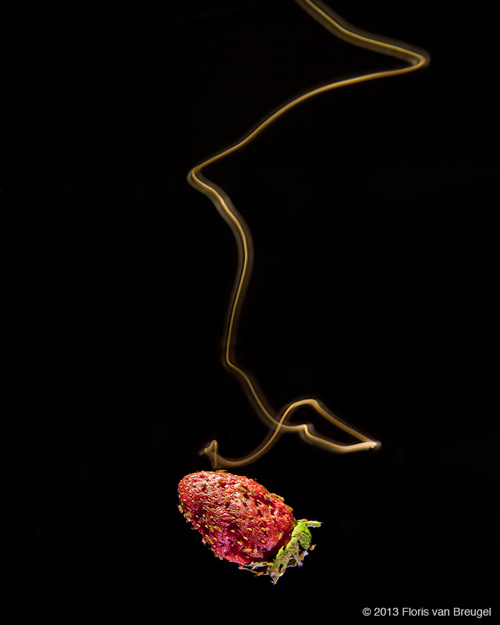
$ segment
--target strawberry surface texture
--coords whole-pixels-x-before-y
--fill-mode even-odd
[[[317,527],[321,524],[317,521],[295,520],[291,507],[285,504],[283,498],[270,492],[264,487],[250,478],[221,471],[202,471],[185,476],[179,483],[180,510],[195,529],[199,531],[203,540],[219,558],[238,564],[240,568],[250,570],[259,575],[267,574],[275,584],[288,567],[301,565],[308,548],[312,549],[309,527]]]

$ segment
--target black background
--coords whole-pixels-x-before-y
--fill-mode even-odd
[[[264,459],[240,470],[286,498],[298,516],[324,521],[303,569],[289,571],[276,587],[213,557],[177,511],[176,483],[187,473],[211,467],[198,451],[213,438],[219,439],[223,456],[242,456],[258,445],[266,433],[239,386],[220,365],[220,345],[236,264],[236,247],[231,233],[209,201],[186,183],[189,168],[233,142],[282,102],[317,84],[398,62],[336,40],[290,0],[186,3],[156,10],[2,12],[0,23],[1,107],[0,255],[2,411],[10,477],[19,497],[30,555],[19,578],[27,604],[69,616],[96,606],[116,615],[138,608],[144,623],[171,615],[177,602],[188,616],[235,618],[272,598],[285,612],[303,607],[308,615],[359,616],[363,607],[492,607],[498,586],[499,296],[497,96],[493,86],[498,60],[491,3],[411,2],[336,2],[333,9],[359,27],[428,49],[433,60],[426,71],[334,91],[296,108],[242,153],[206,171],[230,195],[255,236],[255,267],[237,344],[238,361],[254,373],[276,410],[297,397],[317,396],[349,423],[383,442],[380,451],[334,456],[286,435]],[[305,413],[323,435],[338,436],[326,424]]]

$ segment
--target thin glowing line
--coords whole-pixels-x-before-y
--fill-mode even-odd
[[[282,432],[297,432],[304,440],[321,446],[333,452],[345,453],[378,447],[380,443],[367,437],[344,423],[315,399],[309,398],[292,402],[277,415],[267,408],[265,400],[247,373],[233,361],[231,354],[237,319],[242,305],[245,288],[251,273],[251,253],[252,245],[250,232],[226,193],[203,175],[202,170],[244,147],[275,121],[293,108],[311,98],[335,89],[373,80],[405,74],[420,69],[429,63],[429,57],[425,52],[410,48],[405,44],[391,42],[364,32],[345,22],[320,0],[296,0],[301,7],[336,36],[360,47],[364,47],[407,62],[407,66],[362,74],[323,85],[305,92],[278,108],[239,141],[192,168],[188,175],[188,181],[194,188],[208,196],[233,231],[240,252],[240,263],[230,306],[224,350],[224,361],[229,370],[235,374],[253,399],[258,409],[273,429],[269,437],[253,452],[243,458],[233,460],[221,457],[218,452],[218,443],[214,440],[203,451],[210,459],[214,468],[241,466],[253,462],[269,451]],[[310,424],[303,423],[295,425],[286,424],[286,420],[294,410],[303,406],[311,406],[319,415],[362,442],[348,445],[339,444],[316,434]]]

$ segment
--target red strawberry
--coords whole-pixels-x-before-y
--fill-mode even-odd
[[[292,510],[281,497],[270,493],[261,485],[249,478],[220,471],[203,471],[185,476],[179,484],[180,510],[191,524],[201,533],[203,542],[208,543],[215,555],[239,564],[241,568],[252,570],[264,568],[256,574],[269,574],[274,584],[289,566],[300,565],[310,546],[311,536],[308,527],[322,525],[318,522],[302,520],[297,522],[293,517]]]

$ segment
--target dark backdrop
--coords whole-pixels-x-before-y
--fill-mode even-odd
[[[188,615],[235,618],[271,599],[294,612],[301,604],[308,614],[359,616],[363,607],[483,608],[492,606],[498,582],[499,372],[498,119],[494,77],[498,59],[491,3],[414,2],[336,2],[332,7],[354,25],[426,48],[433,58],[428,70],[325,94],[288,114],[242,154],[214,166],[209,173],[228,192],[254,233],[255,267],[237,344],[238,360],[254,373],[276,410],[296,397],[317,396],[349,423],[383,442],[380,451],[341,456],[329,454],[286,435],[264,459],[240,470],[286,498],[298,516],[324,521],[303,569],[290,571],[276,587],[213,557],[177,511],[176,483],[187,473],[211,467],[198,451],[214,437],[220,441],[222,455],[246,455],[267,433],[237,384],[220,365],[220,344],[237,259],[233,236],[208,200],[186,184],[186,174],[193,165],[236,140],[268,112],[310,86],[365,70],[395,65],[394,61],[336,40],[291,1],[208,1],[152,10],[2,12],[0,21],[1,113],[0,248],[2,409],[10,479],[18,494],[30,555],[19,579],[28,605],[72,615],[98,604],[115,614],[139,607],[143,623],[173,615],[176,601]],[[324,435],[338,435],[313,416],[305,414]]]

